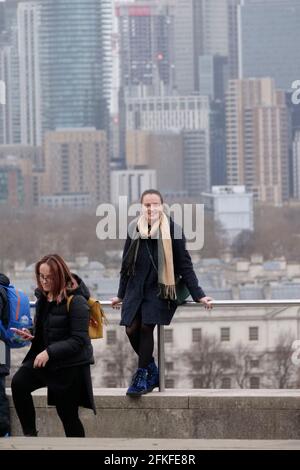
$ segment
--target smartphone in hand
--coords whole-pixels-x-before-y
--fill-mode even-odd
[[[34,338],[34,337],[30,332],[29,330],[25,329],[20,329],[12,327],[9,329],[21,337],[25,340],[30,340]]]

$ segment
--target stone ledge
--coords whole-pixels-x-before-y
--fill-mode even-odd
[[[172,389],[162,393],[156,392],[137,398],[125,397],[126,389],[94,389],[97,412],[96,416],[89,410],[81,410],[81,416],[89,437],[131,438],[230,439],[300,439],[300,390],[210,390],[188,390]],[[62,426],[56,414],[55,408],[46,406],[46,390],[42,389],[33,394],[37,412],[39,435],[44,436],[63,436]],[[21,435],[20,427],[10,397],[12,412],[12,435]]]

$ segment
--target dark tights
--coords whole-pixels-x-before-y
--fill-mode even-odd
[[[153,356],[154,342],[153,333],[155,326],[154,324],[146,324],[142,323],[140,311],[135,318],[130,326],[126,326],[126,333],[128,337],[132,347],[138,356],[138,368],[146,368],[151,361]]]
[[[17,414],[20,420],[24,434],[27,435],[36,435],[36,419],[35,410],[32,397],[31,392],[37,389],[47,386],[47,375],[43,369],[37,369],[21,367],[14,376],[11,384],[13,399]],[[78,414],[78,405],[75,400],[74,401],[70,395],[57,402],[56,407],[58,415],[62,422],[66,437],[84,437],[85,435],[84,429]]]

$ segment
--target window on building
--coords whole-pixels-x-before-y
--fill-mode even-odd
[[[193,361],[193,370],[196,371],[200,371],[203,365],[203,362],[199,361],[195,360],[197,361]]]
[[[259,338],[259,331],[258,327],[249,327],[249,340],[252,341],[257,341]]]
[[[173,341],[173,330],[171,329],[165,329],[164,331],[164,335],[165,343],[172,343]]]
[[[221,335],[221,341],[230,341],[230,328],[228,327],[224,327],[220,329]]]
[[[195,342],[200,342],[201,340],[201,328],[193,328],[192,331],[192,341]]]
[[[259,359],[251,359],[250,362],[250,368],[258,368],[259,366]]]
[[[250,388],[253,389],[259,389],[260,387],[260,378],[255,376],[251,376],[253,377],[250,377]]]
[[[226,358],[222,360],[221,363],[222,369],[229,369],[231,366],[231,360],[228,358]]]
[[[193,388],[195,389],[199,388],[203,388],[203,382],[202,377],[195,377],[193,380]]]
[[[221,381],[221,388],[224,389],[230,389],[231,387],[231,378],[229,377],[223,377]]]
[[[174,363],[172,362],[166,362],[165,364],[167,372],[168,371],[173,371],[174,369]]]
[[[106,335],[107,340],[107,344],[115,344],[117,339],[116,336],[116,331],[112,330],[108,330],[107,333],[107,337]]]

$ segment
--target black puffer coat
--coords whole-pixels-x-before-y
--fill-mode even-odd
[[[68,312],[66,298],[59,305],[54,301],[50,303],[38,288],[36,292],[37,299],[34,326],[34,338],[30,349],[23,361],[22,366],[32,368],[36,355],[46,349],[49,356],[49,360],[41,372],[47,377],[48,395],[48,405],[56,405],[58,401],[70,399],[80,406],[93,409],[96,414],[91,377],[90,364],[94,363],[92,345],[88,334],[89,316],[89,309],[87,301],[90,295],[88,289],[80,278],[73,274],[78,284],[76,290],[68,291],[68,295],[73,295]]]
[[[68,311],[66,298],[58,305],[56,301],[48,302],[45,296],[37,288],[36,293],[37,298],[35,319],[34,322],[34,338],[30,349],[23,362],[24,365],[34,361],[37,354],[46,348],[49,356],[49,360],[47,364],[48,369],[58,369],[68,367],[94,363],[92,345],[88,334],[89,316],[89,309],[87,301],[90,295],[88,288],[78,276],[74,275],[78,285],[76,289],[68,292],[69,295],[75,295],[70,304],[70,311]]]

